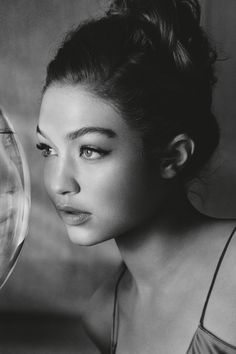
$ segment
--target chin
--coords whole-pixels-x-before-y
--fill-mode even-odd
[[[106,237],[99,235],[98,235],[96,231],[88,230],[85,229],[80,226],[79,227],[75,226],[66,226],[67,233],[69,238],[72,243],[82,246],[93,246],[112,238],[113,237]]]

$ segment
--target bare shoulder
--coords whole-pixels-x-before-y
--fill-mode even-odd
[[[236,307],[236,249],[236,220],[232,221],[224,221],[223,226],[229,232],[225,231],[225,241],[224,245],[225,251],[222,257],[222,264],[221,262],[218,278],[221,286],[221,283],[224,289],[226,284],[229,291],[229,295],[233,295],[232,299]],[[235,314],[236,317],[236,311]]]
[[[235,289],[235,293],[234,296],[236,296],[236,220],[217,220],[217,222],[213,223],[211,230],[212,236],[212,240],[214,238],[217,249],[219,250],[217,259],[215,259],[216,262],[221,259],[219,266],[217,277],[217,280],[215,284],[216,289],[224,284],[229,283],[227,287],[233,290]]]
[[[116,268],[114,275],[102,283],[96,290],[91,297],[88,302],[85,310],[82,314],[81,320],[84,328],[86,332],[90,338],[93,342],[103,354],[110,352],[110,342],[112,323],[112,317],[114,301],[114,297],[115,287],[118,280],[123,267],[122,264]]]
[[[209,224],[209,232],[213,234],[215,239],[223,239],[227,240],[234,231],[236,227],[236,218],[235,220],[231,219],[217,219],[211,218]]]
[[[216,227],[216,232],[222,233],[223,241],[223,247],[220,252],[221,252],[220,263],[212,292],[210,297],[204,322],[207,329],[211,331],[226,342],[232,345],[236,346],[236,220],[221,220]]]

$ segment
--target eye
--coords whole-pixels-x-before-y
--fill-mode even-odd
[[[99,159],[108,154],[110,152],[99,148],[96,148],[88,146],[82,146],[80,149],[80,156],[84,158],[84,159],[91,160]]]
[[[53,153],[53,149],[48,145],[43,143],[40,143],[36,145],[36,148],[41,151],[41,154],[45,157],[52,156],[50,155],[55,155],[55,153]]]

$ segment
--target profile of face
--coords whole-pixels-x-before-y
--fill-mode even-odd
[[[142,140],[139,133],[130,127],[120,114],[109,102],[97,97],[81,86],[70,86],[57,84],[48,88],[44,94],[42,101],[38,126],[38,146],[45,158],[44,173],[44,180],[48,194],[61,218],[64,222],[69,236],[72,241],[82,245],[92,245],[121,235],[138,226],[151,215],[162,197],[161,179],[151,171],[144,157]]]

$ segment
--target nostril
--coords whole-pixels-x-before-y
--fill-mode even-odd
[[[80,188],[72,188],[74,189],[70,189],[59,192],[59,194],[64,195],[69,195],[67,194],[71,195],[78,194],[76,193],[80,192]]]

